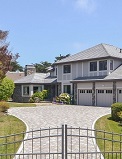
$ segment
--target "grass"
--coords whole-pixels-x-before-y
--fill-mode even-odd
[[[96,137],[100,139],[97,139],[97,143],[99,147],[101,152],[105,152],[103,151],[109,152],[114,151],[118,152],[116,151],[121,151],[122,144],[120,144],[121,139],[122,141],[122,136],[119,135],[122,134],[122,126],[119,125],[119,123],[112,120],[111,121],[111,116],[109,115],[107,115],[102,117],[98,120],[97,121],[95,125],[95,129],[98,130],[103,130],[101,131],[96,133]],[[114,156],[109,157],[114,159],[115,158],[117,157],[113,155]],[[117,156],[118,159],[122,157],[122,156],[118,155],[120,156]],[[111,142],[111,140],[114,140],[114,142]],[[112,133],[107,133],[107,132],[111,132]],[[107,156],[104,157],[107,159]],[[104,138],[105,140],[101,139]]]
[[[37,105],[34,103],[20,103],[12,102],[8,102],[9,106],[12,107],[35,107]]]
[[[26,127],[24,123],[22,121],[15,117],[10,115],[6,115],[0,112],[0,154],[15,153],[16,153],[20,145],[21,144],[21,140],[24,138],[24,134],[21,132],[25,132],[26,131]],[[14,141],[20,141],[20,142],[18,142],[14,144],[8,144],[2,145],[5,143],[10,143]],[[13,136],[8,136],[12,134],[17,134],[19,135]],[[2,159],[6,158],[7,157],[2,157]],[[22,134],[19,134],[20,132]]]

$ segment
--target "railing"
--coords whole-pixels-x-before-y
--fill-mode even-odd
[[[23,140],[16,140],[18,135],[25,136],[25,133],[18,134],[8,136],[4,137],[0,137],[0,140],[4,140],[4,144],[0,144],[0,159],[54,159],[104,159],[102,158],[109,159],[122,159],[122,135],[120,134],[115,133],[111,133],[103,131],[88,129],[81,128],[69,127],[67,125],[63,125],[60,127],[44,129],[34,130],[27,132],[26,133],[29,137]],[[20,151],[16,153],[17,147],[21,142],[23,143]],[[100,144],[101,153],[99,150],[96,143]],[[9,137],[13,138],[13,142],[9,142]],[[10,149],[11,146],[11,151]],[[1,151],[4,150],[6,151]]]

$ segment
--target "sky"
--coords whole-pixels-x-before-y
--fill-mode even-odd
[[[53,63],[56,57],[60,55],[73,54],[77,53],[84,50],[99,44],[104,43],[116,46],[122,49],[122,0],[59,0],[0,0],[0,30],[4,30],[10,31],[6,42],[10,42],[9,49],[13,53],[19,53],[18,63],[24,67],[25,65],[38,63],[46,61]]]

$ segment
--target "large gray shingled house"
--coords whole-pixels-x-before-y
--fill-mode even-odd
[[[52,65],[53,69],[51,71],[50,69],[50,74],[48,77],[48,82],[46,82],[46,74],[42,81],[42,77],[38,77],[42,75],[40,74],[41,75],[32,74],[33,78],[28,76],[26,78],[30,78],[31,80],[32,81],[26,81],[26,80],[22,82],[22,79],[15,81],[16,88],[15,90],[19,87],[19,93],[15,91],[14,95],[18,93],[18,98],[17,99],[22,101],[23,97],[30,97],[34,91],[38,86],[38,90],[40,90],[48,84],[53,92],[52,96],[56,96],[63,92],[66,92],[74,96],[74,104],[83,105],[110,106],[112,103],[117,102],[122,102],[122,49],[119,48],[112,45],[104,44],[100,44],[96,46],[95,46],[83,51],[56,62]],[[37,76],[38,82],[32,80],[34,78],[35,80]],[[28,94],[25,94],[26,91],[28,91]],[[20,92],[22,96],[19,96]]]

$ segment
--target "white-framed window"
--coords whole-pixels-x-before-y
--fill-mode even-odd
[[[113,70],[113,60],[110,60],[110,70]]]
[[[42,86],[33,86],[33,93],[42,91]]]
[[[64,65],[63,67],[63,71],[64,75],[66,73],[71,73],[71,65]]]
[[[107,70],[107,60],[102,60],[104,61],[99,61],[99,71]]]
[[[30,89],[29,86],[23,86],[23,93],[22,91],[23,96],[29,96],[29,94],[30,90],[28,89]]]
[[[97,71],[97,61],[92,61],[94,62],[90,62],[90,71]]]
[[[71,85],[64,85],[64,89],[63,87],[64,91],[64,93],[72,94],[71,93]]]

